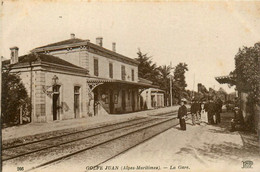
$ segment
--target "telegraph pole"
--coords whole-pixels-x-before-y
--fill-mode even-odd
[[[172,106],[172,77],[170,73],[170,106]],[[170,69],[171,67],[170,71],[172,68],[172,62],[170,62]]]
[[[1,100],[2,96],[2,57],[3,59],[2,55],[0,58],[0,71],[1,69],[0,78],[0,100],[2,106],[2,98]],[[2,111],[0,106],[0,116],[1,114],[0,119],[0,123],[2,120],[1,116],[3,115],[1,115]]]
[[[2,106],[2,98],[1,100],[2,96],[2,58],[4,57],[0,56],[0,71],[1,69],[0,78],[0,103],[1,101],[0,110],[0,126],[1,124],[0,128],[2,132],[2,109],[1,110]],[[2,145],[2,139],[1,138],[0,140],[0,144]],[[2,138],[2,133],[1,131],[0,133],[0,137]],[[2,151],[0,151],[0,155],[2,158]],[[1,168],[2,166],[2,160],[1,162]]]
[[[170,76],[170,106],[172,106],[172,76]]]
[[[195,97],[194,94],[195,89],[194,91],[195,83],[195,74],[194,72],[193,81],[193,88],[192,95],[192,99]]]

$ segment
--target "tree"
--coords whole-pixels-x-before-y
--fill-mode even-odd
[[[171,74],[171,70],[173,69],[170,65],[166,66],[168,65],[162,65],[164,66],[160,66],[157,68],[159,72],[159,77],[160,81],[159,81],[161,88],[166,89],[164,90],[169,90],[169,85]]]
[[[235,63],[236,67],[234,73],[236,77],[236,85],[238,90],[249,93],[248,100],[249,102],[260,105],[260,61],[259,63],[260,57],[260,45],[257,44],[253,47],[244,47],[238,51],[237,55],[235,57]]]
[[[187,85],[185,79],[185,72],[188,71],[188,67],[186,63],[179,63],[176,67],[174,71],[174,78],[175,82],[179,88],[181,88],[183,91]]]
[[[138,58],[134,59],[137,60],[139,62],[138,69],[138,76],[145,79],[149,80],[153,82],[153,84],[157,84],[158,86],[158,80],[159,72],[158,72],[156,64],[152,62],[151,58],[152,57],[147,55],[149,54],[143,54],[139,48],[137,53],[138,57]]]
[[[235,57],[235,70],[232,74],[235,81],[237,90],[240,92],[247,93],[246,111],[249,115],[245,122],[248,124],[248,127],[253,127],[254,126],[256,130],[258,125],[258,132],[260,132],[259,125],[260,127],[260,71],[260,43],[256,43],[253,47],[244,47],[238,51],[238,52]],[[243,102],[245,101],[240,101]]]
[[[10,73],[10,72],[11,71],[7,70],[3,72],[2,73],[2,100],[1,104],[2,112],[1,117],[2,115],[2,123],[4,123],[8,125],[13,125],[19,123],[19,119],[20,109],[22,106],[24,110],[29,107],[30,102],[28,97],[27,92],[19,76],[15,74]]]
[[[188,67],[186,63],[180,63],[175,67],[174,74],[173,91],[176,99],[179,101],[180,101],[180,99],[184,96],[185,89],[185,88],[187,85],[185,79],[185,72],[188,71]],[[187,97],[188,95],[189,94],[185,94]]]
[[[170,77],[172,77],[171,74],[171,70],[173,69],[170,65],[166,66],[168,65],[162,65],[164,66],[160,66],[157,68],[159,72],[159,80],[157,81],[159,84],[160,88],[165,90],[166,91],[165,94],[165,104],[167,100],[166,97],[168,97],[169,99],[170,93],[169,94],[170,88]]]

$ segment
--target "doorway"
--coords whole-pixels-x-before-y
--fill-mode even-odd
[[[135,93],[133,89],[132,92],[132,111],[135,111]]]
[[[93,92],[94,94],[94,116],[98,115],[98,103],[99,105],[98,100],[98,92],[96,88]]]
[[[111,88],[109,92],[110,98],[109,96],[110,100],[109,98],[109,104],[110,114],[113,114],[114,112],[114,102],[113,91]]]
[[[59,91],[60,87],[59,85],[55,85],[57,86],[53,86],[53,107],[52,105],[53,109],[52,108],[53,112],[53,120],[57,120],[59,115],[59,107],[60,109],[59,103],[60,103],[59,99],[60,95]]]
[[[125,96],[126,98],[125,94],[125,90],[122,90],[122,103],[121,101],[122,105],[121,103],[122,107],[122,111],[125,112],[126,108],[126,103]]]
[[[79,86],[75,86],[74,89],[74,110],[75,118],[79,118],[80,117],[79,113],[80,115],[80,87]]]
[[[155,95],[152,95],[151,98],[151,107],[155,107]]]

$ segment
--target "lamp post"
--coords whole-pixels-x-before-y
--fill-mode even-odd
[[[173,76],[171,74],[169,75],[170,83],[170,106],[174,105],[173,104],[172,95],[173,97],[172,90],[173,85],[172,87],[173,83]],[[172,62],[170,62],[170,73],[171,73],[172,68],[173,70],[172,63]]]
[[[170,74],[170,106],[172,106],[172,76]]]
[[[55,74],[52,79],[52,82],[53,86],[56,86],[59,80],[59,79]]]
[[[0,78],[0,102],[3,102],[1,101],[2,95],[2,58],[3,58],[1,55],[0,60],[0,71],[1,69]],[[1,119],[2,115],[1,114],[0,118],[0,122],[2,122],[2,117]],[[0,115],[1,113],[1,107],[0,109]],[[0,153],[0,155],[1,155],[1,154]]]

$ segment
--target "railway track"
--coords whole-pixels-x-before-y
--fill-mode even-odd
[[[81,153],[82,152],[104,145],[125,137],[129,137],[129,136],[155,127],[162,126],[165,124],[170,125],[168,124],[177,119],[171,115],[176,115],[176,111],[175,113],[167,113],[159,115],[149,117],[141,118],[101,127],[94,128],[76,132],[34,141],[22,144],[18,144],[2,148],[2,157],[3,167],[16,167],[19,163],[19,166],[23,166],[26,171],[34,170],[52,164]],[[171,127],[162,128],[159,133],[160,133]],[[151,137],[147,137],[143,141],[148,139]]]
[[[12,143],[3,143],[2,148],[2,150],[7,150],[13,148],[27,145],[44,141],[61,138],[62,137],[73,135],[96,130],[103,129],[114,126],[120,127],[118,126],[121,125],[128,124],[133,122],[145,120],[148,117],[139,117],[141,118],[132,119],[127,121],[123,121],[118,123],[108,124],[108,125],[91,128],[84,129],[77,131],[71,131],[68,133],[60,134],[44,138],[39,138],[35,140],[30,141],[30,140],[23,141],[23,143],[16,142]],[[163,113],[155,115],[152,116],[168,116],[176,114],[176,111],[169,113]]]

